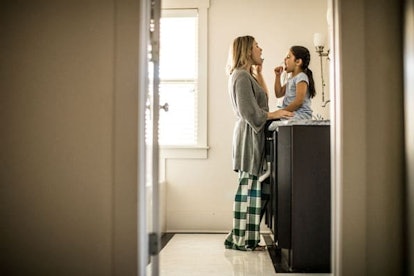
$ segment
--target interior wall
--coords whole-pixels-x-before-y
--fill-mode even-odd
[[[366,0],[364,1],[336,1],[338,20],[338,48],[340,82],[336,94],[338,98],[337,120],[338,138],[336,153],[341,159],[339,181],[335,184],[338,190],[336,202],[338,212],[334,215],[340,216],[339,231],[335,239],[338,250],[336,274],[341,275],[405,275],[404,250],[404,224],[403,211],[404,167],[403,126],[402,31],[401,1],[376,1]]]
[[[414,91],[414,0],[407,0],[405,6],[404,45],[404,85],[405,91],[404,95],[405,129],[405,152],[407,183],[405,200],[406,206],[406,213],[407,223],[406,236],[408,240],[406,244],[407,254],[407,261],[409,269],[408,274],[410,275],[414,275],[414,94],[411,92]]]
[[[391,274],[395,273],[403,275],[404,271],[402,266],[404,241],[403,214],[405,181],[404,172],[404,126],[403,91],[402,18],[402,1],[393,2],[385,1],[378,2],[370,0],[365,4],[370,8],[365,10],[366,45],[365,50],[366,54],[367,69],[365,75],[369,81],[367,88],[367,153],[369,157],[367,165],[367,176],[369,180],[367,190],[367,202],[368,244],[367,248],[369,275],[378,275],[382,273]],[[383,21],[381,31],[378,30],[378,18],[388,18]],[[384,237],[389,237],[391,244],[382,243]],[[388,250],[395,253],[390,256],[382,252]],[[394,110],[389,112],[377,112],[380,110],[384,111],[390,108]],[[378,158],[379,154],[386,158]],[[395,48],[402,49],[395,52]],[[381,56],[385,58],[373,59]]]
[[[139,13],[135,1],[122,0],[84,1],[3,1],[0,11],[1,60],[0,65],[0,123],[2,127],[0,139],[0,242],[1,246],[0,275],[133,275],[137,268],[137,120],[137,62],[138,38],[131,40],[137,32]]]
[[[327,34],[328,30],[326,15],[327,0],[310,1],[303,0],[287,1],[277,0],[259,1],[237,0],[211,0],[208,12],[208,42],[208,132],[208,158],[199,160],[191,159],[169,159],[166,163],[166,181],[167,185],[166,196],[167,203],[166,212],[166,230],[171,232],[184,231],[194,231],[221,232],[230,230],[232,222],[232,204],[237,184],[237,175],[232,171],[231,148],[232,132],[235,119],[229,100],[227,89],[227,77],[225,72],[228,50],[232,40],[238,36],[250,34],[254,36],[263,50],[264,64],[263,71],[268,87],[272,88],[274,80],[273,68],[281,62],[287,53],[290,46],[297,44],[307,46],[312,56],[311,67],[313,71],[318,94],[312,105],[316,112],[329,117],[329,103],[326,108],[321,108],[320,81],[320,66],[319,59],[313,45],[313,36],[315,32],[325,33],[328,42]],[[272,95],[270,102],[271,110],[281,103]],[[329,99],[329,81],[326,90]],[[329,75],[326,69],[325,78]]]

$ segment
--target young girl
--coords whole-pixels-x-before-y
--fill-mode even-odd
[[[233,229],[227,236],[224,243],[226,248],[238,250],[259,250],[258,244],[260,240],[261,184],[258,180],[264,160],[265,132],[265,127],[267,120],[285,117],[291,117],[293,113],[285,110],[269,111],[267,91],[261,71],[262,61],[262,50],[252,36],[242,36],[235,39],[229,54],[228,75],[229,73],[228,90],[236,120],[233,132],[233,170],[238,172],[238,186],[233,205]]]
[[[291,76],[286,84],[282,86],[280,78],[283,71],[283,66],[279,66],[274,69],[275,75],[274,91],[277,98],[284,97],[282,107],[285,110],[294,112],[294,119],[312,119],[311,99],[316,95],[312,71],[308,68],[310,61],[310,54],[307,48],[300,46],[292,46],[284,60],[285,66],[285,70],[287,73],[291,73]]]

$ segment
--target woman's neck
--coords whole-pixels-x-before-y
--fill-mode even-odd
[[[250,64],[247,64],[244,66],[240,68],[247,71],[250,73],[251,72],[251,68],[252,64],[248,63]]]

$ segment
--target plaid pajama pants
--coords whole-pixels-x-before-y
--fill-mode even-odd
[[[260,224],[261,202],[261,184],[258,180],[257,176],[252,175],[246,172],[239,172],[239,185],[235,197],[233,208],[234,215],[233,220],[233,229],[228,235],[224,243],[225,247],[228,249],[233,249],[246,251],[247,250],[254,250],[260,241]]]

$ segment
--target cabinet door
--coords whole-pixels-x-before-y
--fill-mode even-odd
[[[293,270],[302,271],[308,271],[325,272],[330,270],[330,193],[330,137],[329,126],[294,125],[279,127],[277,143],[277,196],[278,241],[279,247],[289,250],[289,265]]]
[[[291,176],[291,188],[292,194],[291,199],[292,247],[292,265],[298,267],[319,271],[324,271],[329,270],[330,258],[330,207],[331,203],[330,196],[330,138],[328,126],[291,126],[291,133],[292,142],[291,151],[291,159],[292,163]]]
[[[277,136],[277,154],[276,158],[277,162],[276,166],[277,176],[277,221],[278,231],[277,229],[278,246],[282,248],[291,249],[291,218],[292,216],[291,211],[292,193],[291,195],[292,175],[292,160],[291,127],[280,127]]]

